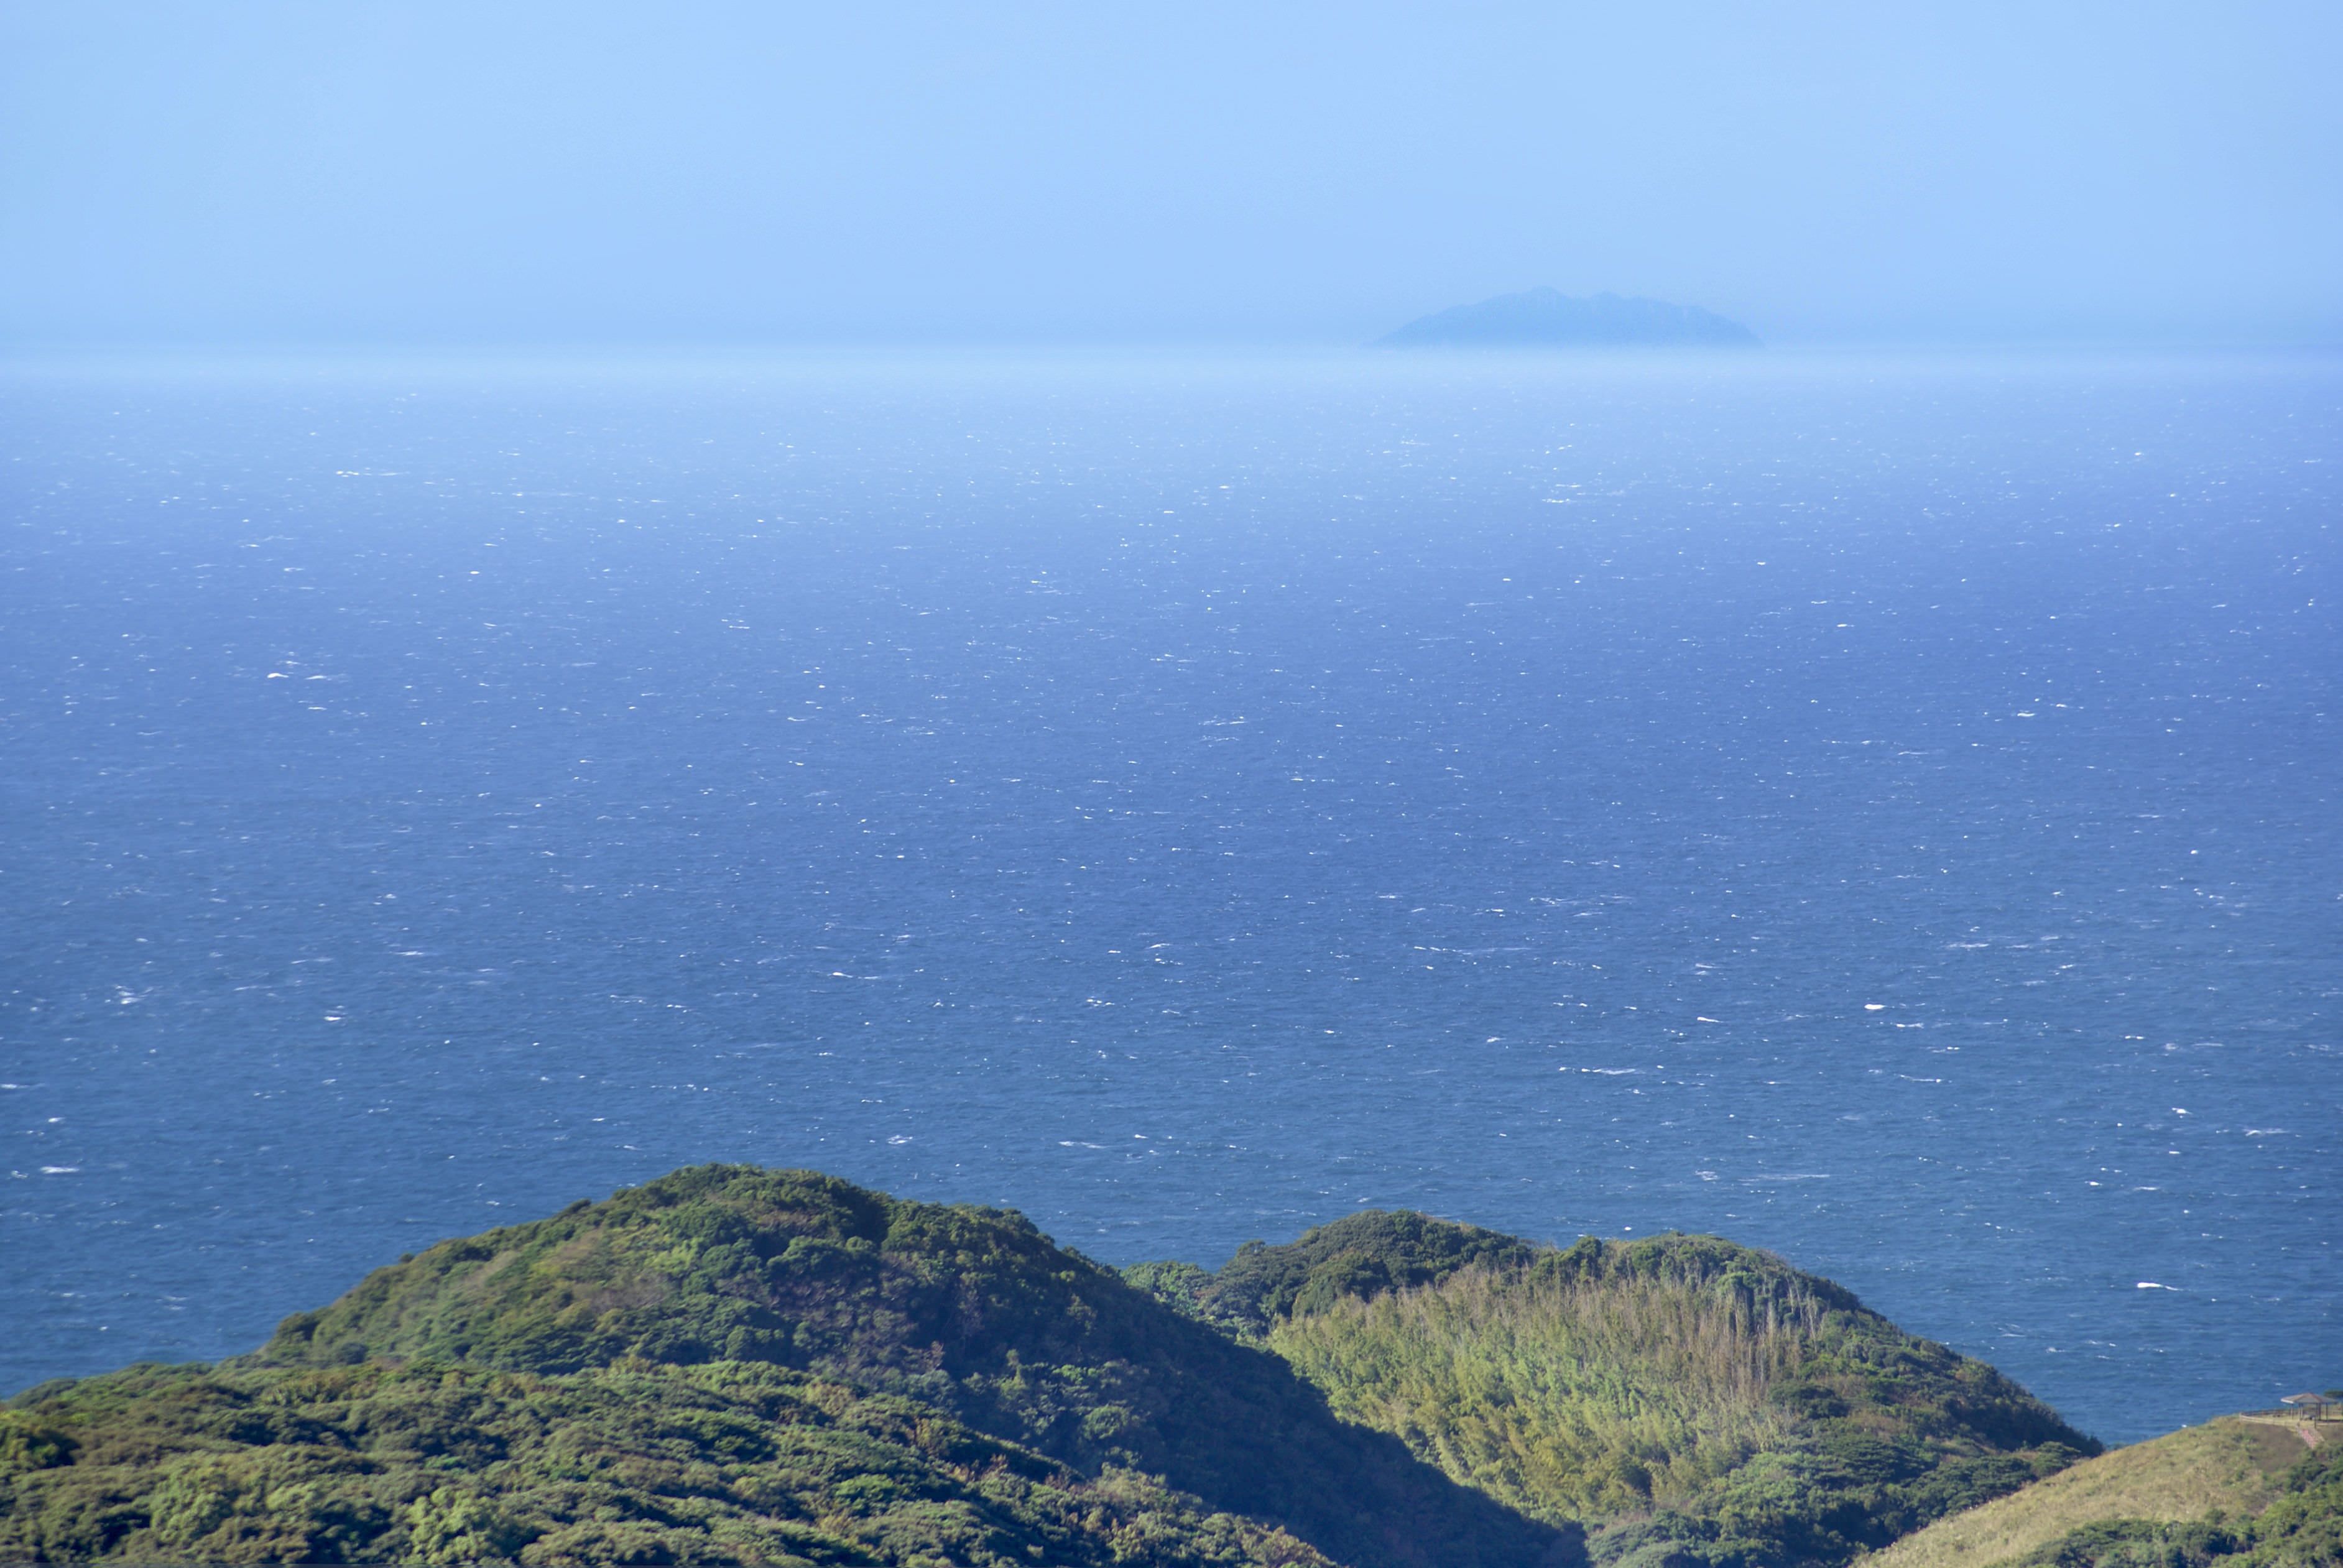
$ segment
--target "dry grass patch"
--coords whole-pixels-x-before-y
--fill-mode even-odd
[[[1985,1568],[2028,1554],[2086,1525],[2121,1519],[2177,1523],[2198,1521],[2218,1509],[2233,1519],[2258,1514],[2280,1494],[2279,1478],[2309,1450],[2288,1427],[2227,1418],[2103,1454],[1989,1503],[1935,1523],[1867,1559],[1865,1568]]]

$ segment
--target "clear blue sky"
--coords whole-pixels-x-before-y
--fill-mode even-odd
[[[1655,296],[1723,310],[1776,341],[2124,339],[2338,343],[2343,329],[2343,4],[1719,5],[1039,5],[155,4],[55,0],[0,8],[0,338],[55,342],[1354,342],[1437,307],[1536,284]]]

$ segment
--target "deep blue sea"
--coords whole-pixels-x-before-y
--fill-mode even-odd
[[[2097,1435],[2122,1441],[2343,1378],[2342,363],[2331,358],[1761,357],[1719,362],[913,357],[679,363],[18,364],[0,377],[0,1391],[138,1360],[232,1354],[399,1254],[708,1160],[816,1166],[908,1196],[1007,1204],[1102,1261],[1225,1256],[1366,1205],[1408,1205],[1544,1239],[1694,1228],[1774,1249],[1917,1331],[1996,1362]]]

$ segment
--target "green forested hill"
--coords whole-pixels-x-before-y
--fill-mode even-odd
[[[266,1403],[277,1380],[297,1372],[390,1362],[407,1369],[482,1367],[575,1381],[605,1369],[723,1365],[792,1369],[867,1393],[890,1394],[1093,1480],[1124,1470],[1158,1477],[1194,1515],[1242,1514],[1356,1568],[1583,1563],[1581,1533],[1529,1518],[1420,1462],[1393,1437],[1335,1418],[1323,1397],[1277,1357],[1170,1309],[1108,1271],[1051,1243],[1021,1217],[996,1211],[899,1201],[816,1173],[709,1166],[688,1170],[548,1219],[439,1245],[371,1275],[327,1309],[289,1318],[259,1354],[220,1372]],[[74,1412],[38,1403],[30,1413],[81,1443],[160,1414],[135,1400]],[[58,1478],[41,1475],[0,1499],[13,1518],[60,1493]],[[553,1550],[535,1538],[516,1549],[525,1563]],[[395,1554],[385,1534],[352,1554]],[[604,1508],[666,1508],[649,1495]],[[662,1385],[643,1383],[636,1396],[656,1406]],[[266,1427],[249,1427],[255,1443],[281,1445]]]
[[[1413,1214],[1356,1215],[1281,1248],[1251,1244],[1217,1272],[1171,1263],[1115,1275],[1001,1211],[903,1202],[813,1173],[709,1166],[399,1261],[321,1311],[297,1314],[256,1353],[216,1367],[144,1368],[28,1392],[0,1413],[0,1559],[1260,1564],[1335,1563],[1353,1568],[1584,1567],[1590,1523],[1598,1558],[1654,1568],[1828,1566],[1969,1502],[2012,1489],[2094,1445],[1992,1370],[1898,1332],[1834,1285],[1707,1237],[1549,1248]]]
[[[1598,1561],[1777,1564],[1840,1563],[1944,1514],[2024,1485],[2098,1446],[1993,1369],[1899,1331],[1835,1284],[1713,1237],[1673,1236],[1553,1249],[1410,1213],[1353,1215],[1282,1248],[1250,1245],[1216,1275],[1145,1265],[1132,1278],[1176,1304],[1264,1342],[1326,1393],[1338,1414],[1395,1434],[1443,1471],[1534,1517],[1589,1523]]]

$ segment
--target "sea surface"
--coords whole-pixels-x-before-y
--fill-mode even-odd
[[[398,1254],[709,1160],[814,1166],[911,1197],[1007,1204],[1104,1262],[1225,1256],[1363,1207],[1408,1205],[1540,1238],[1715,1231],[1839,1280],[1903,1325],[1990,1360],[2109,1441],[2343,1382],[2342,363],[2331,357],[1858,357],[1765,354],[1722,361],[957,356],[642,361],[15,363],[0,397],[0,1391],[131,1362],[233,1354]]]

